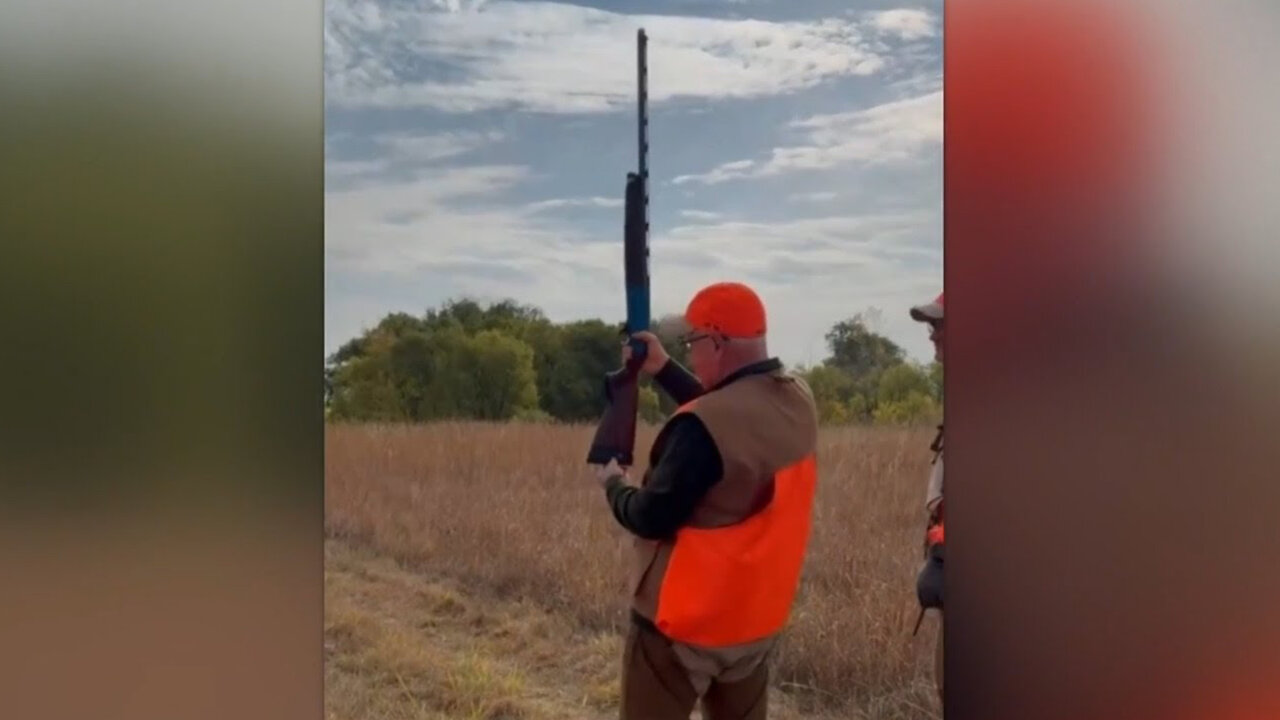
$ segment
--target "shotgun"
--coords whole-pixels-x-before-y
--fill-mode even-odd
[[[638,137],[638,171],[627,173],[625,189],[623,248],[626,320],[623,332],[628,339],[631,349],[631,358],[624,366],[605,375],[604,384],[606,407],[598,425],[587,455],[587,463],[603,465],[614,459],[623,467],[632,466],[634,459],[635,433],[638,407],[639,373],[647,348],[644,342],[632,337],[634,333],[649,330],[650,323],[648,191],[647,84],[647,39],[644,29],[637,31]]]

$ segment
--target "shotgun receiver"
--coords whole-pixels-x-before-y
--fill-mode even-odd
[[[639,372],[645,358],[647,347],[644,342],[631,337],[634,333],[650,329],[650,301],[648,259],[648,209],[647,66],[646,59],[647,39],[644,29],[637,31],[638,133],[638,169],[626,175],[624,221],[624,275],[626,306],[626,321],[624,331],[631,348],[631,358],[624,366],[605,375],[604,389],[607,405],[598,425],[587,456],[588,464],[607,464],[611,459],[626,467],[633,464],[639,388]]]

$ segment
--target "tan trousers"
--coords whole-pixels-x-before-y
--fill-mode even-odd
[[[688,672],[673,651],[670,641],[653,631],[641,628],[632,622],[626,638],[623,659],[620,720],[688,720],[699,698]],[[701,700],[705,720],[764,720],[767,716],[768,664],[762,663],[746,678],[730,683],[712,680]]]

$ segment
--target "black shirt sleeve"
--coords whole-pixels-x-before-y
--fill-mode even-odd
[[[669,359],[654,377],[655,382],[677,403],[681,405],[690,401],[703,394],[704,389],[696,376],[678,363],[673,359]]]
[[[646,485],[642,488],[630,487],[615,477],[606,481],[606,493],[612,512],[619,523],[630,532],[644,539],[662,539],[671,537],[689,518],[704,495],[723,475],[722,460],[713,440],[703,423],[695,415],[682,415],[671,421],[660,458],[651,471]]]

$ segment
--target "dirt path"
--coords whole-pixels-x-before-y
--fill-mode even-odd
[[[326,544],[325,596],[326,716],[331,720],[435,720],[446,717],[485,720],[604,720],[617,717],[620,637],[613,633],[589,634],[529,603],[498,600],[467,592],[447,579],[427,577],[400,568],[394,561],[330,539]],[[815,720],[796,711],[790,697],[775,692],[770,715],[779,720]]]

